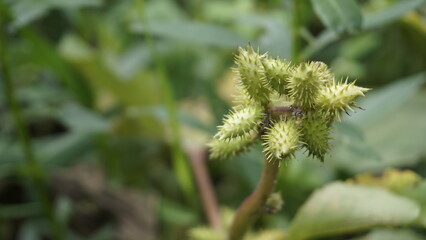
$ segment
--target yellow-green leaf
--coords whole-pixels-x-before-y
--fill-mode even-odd
[[[341,183],[333,183],[315,192],[301,208],[297,214],[289,230],[290,235],[290,239],[295,240],[309,239],[314,237],[327,236],[366,230],[378,226],[396,226],[409,224],[415,221],[418,217],[420,213],[420,208],[417,203],[407,198],[402,197],[380,188],[352,185]]]

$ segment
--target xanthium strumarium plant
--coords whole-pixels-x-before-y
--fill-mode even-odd
[[[363,109],[354,102],[359,96],[363,96],[370,89],[355,86],[355,82],[348,83],[348,79],[337,81],[326,64],[319,62],[306,62],[294,65],[287,61],[268,57],[267,54],[260,54],[249,45],[246,49],[240,48],[235,58],[238,92],[235,102],[236,104],[223,121],[223,125],[218,127],[219,131],[209,144],[210,150],[210,158],[215,159],[222,159],[231,157],[247,149],[258,140],[263,141],[264,151],[266,158],[271,161],[291,158],[297,149],[305,148],[309,154],[323,162],[325,154],[330,150],[329,142],[332,123],[336,120],[340,121],[342,112],[354,111],[353,107]]]

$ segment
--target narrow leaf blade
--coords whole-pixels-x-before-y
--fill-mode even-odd
[[[188,21],[177,21],[175,22],[151,22],[148,27],[140,23],[135,23],[130,27],[132,32],[139,33],[145,33],[149,30],[153,35],[157,36],[194,44],[215,46],[222,47],[235,48],[238,46],[247,44],[248,40],[232,30],[216,24],[202,22]]]
[[[331,29],[337,33],[352,33],[356,32],[361,29],[362,23],[362,16],[361,11],[356,1],[352,0],[311,0],[314,10],[318,16],[327,27]]]
[[[397,20],[398,19],[408,12],[413,10],[421,6],[426,3],[426,0],[409,0],[407,1],[398,1],[393,5],[385,9],[375,13],[367,14],[364,19],[363,29],[371,29],[382,26]]]

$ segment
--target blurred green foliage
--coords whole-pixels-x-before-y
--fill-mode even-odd
[[[426,94],[425,88],[426,50],[426,0],[267,0],[198,1],[189,0],[0,0],[0,17],[2,68],[0,75],[0,239],[54,239],[49,220],[61,225],[65,239],[187,239],[190,231],[192,239],[205,239],[210,230],[201,231],[194,227],[208,224],[190,162],[191,152],[200,151],[230,105],[232,58],[238,47],[251,43],[270,55],[292,60],[320,60],[328,64],[339,78],[358,79],[357,85],[374,89],[359,104],[367,110],[355,113],[336,125],[332,151],[323,164],[299,154],[295,161],[282,167],[277,186],[285,202],[282,211],[275,215],[263,217],[249,237],[255,239],[424,239],[426,235],[426,191],[424,178],[426,174]],[[255,186],[259,177],[263,156],[259,148],[229,161],[208,161],[207,165],[220,205],[235,209]],[[7,66],[36,160],[48,177],[43,184],[54,216],[48,220],[31,182],[31,166],[26,163],[13,114],[6,97],[4,66]],[[378,177],[388,167],[407,169],[418,176],[418,182],[404,185],[397,193],[384,184],[367,184],[362,182],[340,183],[363,173]],[[95,174],[79,175],[79,166],[90,165],[104,173],[105,187]],[[144,213],[130,226],[123,223],[127,213]],[[405,179],[403,172],[395,170],[397,182]],[[279,229],[279,232],[256,232],[259,229]],[[138,198],[152,200],[133,203]],[[134,235],[122,235],[125,230]]]

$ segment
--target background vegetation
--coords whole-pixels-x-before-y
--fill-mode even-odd
[[[286,203],[278,214],[263,217],[254,230],[279,229],[279,234],[289,235],[291,239],[426,239],[426,233],[426,125],[426,8],[424,0],[266,0],[200,1],[194,0],[0,0],[0,239],[205,239],[218,239],[208,229],[195,227],[208,224],[195,177],[200,170],[196,162],[207,158],[205,143],[213,135],[232,102],[233,52],[250,42],[264,52],[294,61],[317,60],[326,62],[339,78],[357,79],[357,85],[374,89],[359,104],[368,110],[353,114],[335,126],[332,152],[322,164],[301,153],[292,163],[282,166],[277,187]],[[260,174],[263,157],[259,148],[232,160],[206,162],[218,201],[223,208],[224,222],[256,185]]]

